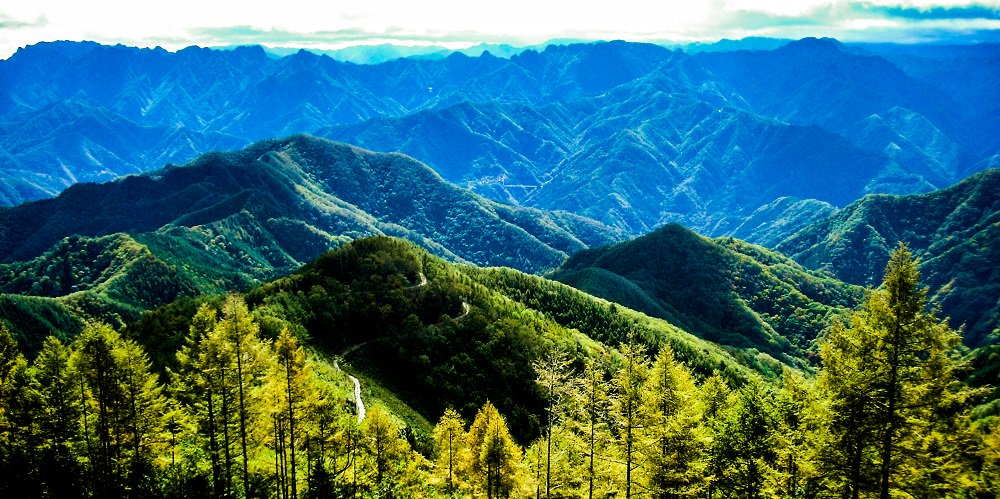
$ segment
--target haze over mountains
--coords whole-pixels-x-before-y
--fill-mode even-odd
[[[9,204],[50,196],[74,182],[102,180],[189,159],[199,152],[230,149],[261,139],[308,131],[375,150],[402,151],[428,164],[445,178],[493,199],[549,210],[566,210],[597,220],[634,236],[675,221],[708,235],[731,235],[772,245],[806,224],[869,193],[919,193],[945,187],[971,173],[995,164],[1000,142],[991,132],[1000,121],[995,92],[997,47],[991,45],[941,48],[924,57],[892,46],[845,46],[833,40],[805,39],[768,51],[703,52],[691,55],[653,45],[618,42],[554,46],[505,58],[456,54],[437,60],[403,59],[361,66],[303,52],[276,59],[257,46],[224,51],[191,48],[176,52],[60,42],[27,47],[0,64],[0,174],[4,178],[1,202]]]

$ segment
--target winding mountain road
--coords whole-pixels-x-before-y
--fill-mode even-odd
[[[361,388],[360,381],[355,377],[351,375],[348,375],[349,379],[354,383],[354,396],[356,404],[357,418],[357,423],[362,423],[366,416],[366,409],[361,396]]]
[[[356,406],[357,422],[362,423],[366,416],[366,408],[363,401],[361,393],[361,387],[360,380],[355,376],[348,374],[348,377],[354,385],[354,398]],[[370,342],[373,340],[369,340],[348,347],[342,351],[339,357],[344,357],[348,354]],[[334,361],[334,367],[338,370],[342,371],[336,358]]]
[[[470,312],[470,307],[468,303],[464,301],[462,301],[462,313],[459,315],[453,318],[453,320],[458,321],[466,317]]]
[[[414,289],[419,288],[426,285],[428,281],[425,275],[421,272],[419,274],[418,272],[419,281],[417,284],[409,286],[403,289]]]

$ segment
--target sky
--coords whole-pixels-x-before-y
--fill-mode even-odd
[[[20,47],[42,41],[83,40],[176,50],[190,45],[211,46],[258,44],[276,47],[335,49],[347,46],[392,43],[399,45],[438,45],[455,49],[481,43],[505,43],[517,46],[533,45],[556,39],[646,41],[673,44],[759,36],[781,38],[828,36],[847,41],[903,42],[1000,40],[1000,0],[527,0],[483,1],[471,0],[209,0],[0,0],[0,58],[7,58]]]

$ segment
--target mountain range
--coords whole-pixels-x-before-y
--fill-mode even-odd
[[[51,199],[0,210],[0,259],[9,311],[44,310],[31,328],[75,328],[61,306],[127,322],[144,310],[192,293],[243,289],[293,271],[326,250],[355,238],[381,234],[402,237],[452,261],[538,272],[559,268],[552,277],[666,320],[704,337],[788,359],[806,357],[816,330],[834,311],[858,303],[857,285],[874,285],[895,241],[904,240],[919,254],[933,298],[956,323],[966,325],[971,345],[988,344],[995,324],[996,277],[985,271],[993,260],[996,171],[987,171],[945,190],[936,190],[995,163],[1000,141],[984,131],[997,117],[991,67],[997,46],[937,47],[927,53],[892,45],[846,45],[823,38],[734,50],[674,51],[655,45],[618,42],[554,46],[498,58],[486,53],[358,65],[303,51],[277,58],[258,47],[164,51],[65,42],[31,45],[0,64],[1,194],[8,203],[63,193]],[[664,275],[649,262],[698,261],[717,270],[695,297],[684,296],[686,275]],[[251,140],[301,130],[374,149],[409,154],[381,154],[305,135],[265,140],[235,151],[209,153],[181,166],[174,163],[206,150],[232,150]],[[731,318],[709,313],[714,306],[693,306],[691,299],[728,302]],[[665,227],[619,247],[595,248]],[[797,263],[730,237],[776,249]],[[802,309],[797,328],[785,318]],[[661,255],[640,262],[628,254]],[[90,182],[130,175],[100,186]],[[774,295],[805,299],[775,302]]]
[[[425,165],[400,154],[374,153],[320,138],[297,136],[261,142],[239,151],[207,154],[190,163],[100,184],[76,184],[57,197],[0,210],[0,289],[6,295],[8,316],[30,317],[20,331],[24,339],[45,327],[70,332],[82,324],[64,310],[83,312],[124,324],[139,317],[141,312],[184,296],[246,288],[293,271],[325,251],[353,238],[384,234],[406,238],[449,260],[489,266],[509,266],[532,272],[556,269],[549,277],[663,320],[701,337],[738,348],[753,348],[792,364],[814,355],[812,341],[831,317],[860,303],[860,285],[874,285],[896,240],[909,243],[919,257],[933,298],[958,325],[966,324],[969,345],[986,344],[995,324],[998,280],[989,263],[996,258],[997,170],[985,171],[947,189],[921,195],[871,195],[825,217],[780,243],[777,250],[797,260],[729,237],[708,239],[674,223],[632,241],[605,246],[621,239],[623,234],[596,221],[575,215],[500,204],[450,184]]]
[[[536,272],[557,267],[571,252],[620,239],[620,234],[605,225],[576,215],[500,204],[450,184],[425,165],[400,154],[375,153],[316,137],[295,136],[257,143],[238,151],[205,154],[190,163],[100,184],[76,183],[57,197],[0,209],[0,289],[4,293],[45,297],[49,302],[14,300],[7,316],[36,316],[17,307],[46,308],[46,315],[60,317],[54,330],[72,329],[78,324],[51,310],[65,305],[120,324],[136,319],[140,312],[188,295],[243,289],[291,272],[326,251],[351,239],[375,235],[404,237],[449,260],[484,265],[501,265]]]
[[[974,346],[995,342],[1000,314],[1000,273],[995,262],[1000,262],[1000,170],[992,169],[972,176],[948,188],[926,194],[905,196],[869,195],[801,231],[777,245],[776,250],[811,268],[821,270],[845,282],[869,286],[875,285],[897,241],[905,242],[919,259],[924,284],[929,288],[931,298],[951,320],[955,327],[964,326],[967,344]]]
[[[1000,50],[995,45],[940,47],[921,60],[919,51],[881,45],[845,45],[830,39],[806,39],[781,45],[734,45],[768,50],[714,50],[688,54],[654,45],[620,42],[556,45],[499,58],[487,53],[472,58],[458,52],[439,59],[404,58],[377,64],[356,65],[304,51],[277,58],[258,46],[221,51],[193,47],[177,52],[61,42],[29,46],[0,64],[0,174],[5,180],[1,201],[10,204],[53,195],[74,182],[100,180],[185,160],[203,151],[229,149],[270,137],[307,131],[375,150],[404,152],[428,164],[445,178],[495,200],[548,210],[564,210],[591,218],[634,236],[675,221],[710,236],[731,235],[772,246],[805,225],[869,193],[913,194],[932,191],[995,164],[1000,142],[988,132],[998,123],[993,64]]]
[[[380,47],[326,54],[305,51],[283,54],[257,47],[170,52],[67,42],[31,45],[0,64],[0,180],[0,261],[0,467],[6,496],[91,495],[265,496],[432,495],[540,496],[544,471],[546,495],[629,495],[634,481],[652,495],[872,494],[880,470],[882,494],[995,496],[1000,425],[1000,333],[1000,176],[996,77],[1000,47],[849,45],[827,39],[784,41],[757,39],[678,51],[651,44],[603,42],[469,55]]]

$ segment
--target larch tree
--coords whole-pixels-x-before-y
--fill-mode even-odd
[[[456,475],[455,471],[460,458],[464,454],[465,444],[465,435],[464,422],[458,412],[449,406],[442,415],[434,430],[435,451],[439,468],[447,470],[446,492],[452,495],[456,490]]]
[[[510,497],[520,486],[518,474],[518,466],[522,458],[522,452],[511,436],[505,421],[493,404],[487,401],[479,410],[466,436],[471,459],[466,462],[467,471],[474,484],[478,484],[489,499]]]
[[[788,497],[815,496],[820,489],[821,476],[817,464],[821,456],[826,452],[823,443],[828,440],[827,433],[826,420],[823,416],[824,411],[818,396],[814,379],[804,377],[801,373],[785,368],[782,374],[782,384],[776,402],[776,411],[779,422],[777,469],[779,473],[777,491],[780,495]]]
[[[213,344],[209,338],[217,325],[217,310],[206,304],[202,304],[193,316],[185,341],[176,353],[176,370],[170,372],[170,392],[186,416],[192,421],[196,445],[209,457],[211,481],[214,497],[221,497],[227,494],[226,484],[231,481],[224,473],[223,451],[220,445],[221,426],[226,423],[220,418],[223,411],[220,405],[221,391],[227,389],[222,375],[224,371],[216,361],[226,357],[219,351],[223,345]]]
[[[722,422],[712,443],[712,451],[719,460],[721,471],[717,484],[717,489],[723,497],[736,497],[752,499],[766,497],[773,483],[774,473],[778,451],[777,432],[780,427],[774,404],[774,394],[758,379],[751,379],[736,392],[733,405],[725,410]]]
[[[656,497],[685,497],[697,495],[701,490],[705,476],[704,433],[701,423],[702,409],[693,378],[686,368],[675,360],[671,348],[663,347],[658,354],[643,388],[642,411],[647,422],[642,449],[647,473],[645,486]]]
[[[586,478],[586,498],[593,499],[597,487],[606,487],[611,478],[606,465],[607,457],[602,455],[608,451],[611,435],[608,423],[611,411],[610,384],[605,380],[606,368],[597,360],[593,359],[588,361],[577,385],[575,409],[574,427],[584,445],[587,469]]]
[[[84,386],[85,422],[92,421],[94,430],[93,443],[88,439],[92,457],[91,466],[96,494],[118,494],[127,488],[143,488],[153,476],[151,457],[162,443],[166,402],[157,375],[152,372],[150,361],[139,345],[130,340],[123,339],[107,325],[93,324],[87,326],[72,346],[71,366],[79,372]]]
[[[641,432],[646,426],[642,405],[643,386],[648,376],[649,367],[644,346],[636,342],[633,335],[629,335],[629,342],[620,346],[621,355],[620,364],[613,380],[613,411],[618,430],[618,440],[625,469],[625,499],[631,499],[634,480],[633,473],[639,466],[637,455],[639,449]]]
[[[0,481],[0,491],[6,497],[24,497],[39,496],[42,492],[40,488],[36,453],[38,446],[39,432],[35,421],[40,409],[39,395],[32,385],[32,378],[27,361],[20,352],[13,336],[4,324],[0,321],[0,470],[5,478]]]
[[[819,465],[831,488],[838,489],[844,498],[858,499],[863,492],[873,490],[877,482],[874,471],[877,458],[874,452],[878,429],[876,419],[876,400],[872,391],[877,375],[877,363],[875,357],[877,342],[868,325],[858,313],[850,318],[850,326],[838,321],[833,323],[820,349],[823,368],[818,377],[819,386],[829,400],[828,409],[824,426],[829,431]]]
[[[572,382],[574,379],[570,370],[571,361],[564,350],[556,348],[532,364],[536,375],[536,383],[546,403],[545,446],[545,497],[550,498],[552,489],[552,460],[553,432],[555,427],[562,421],[566,414],[573,390]]]
[[[118,415],[123,398],[117,380],[117,369],[113,352],[114,344],[118,338],[117,334],[106,325],[88,325],[73,343],[72,365],[81,375],[81,381],[83,388],[84,419],[85,426],[91,425],[92,430],[86,431],[90,472],[95,493],[107,495],[116,493],[122,485],[119,474],[116,457],[120,456],[118,435],[114,424],[121,419]]]
[[[362,423],[362,429],[363,447],[370,461],[371,472],[375,487],[380,497],[392,497],[394,488],[401,472],[405,470],[410,453],[409,444],[401,434],[399,429],[386,411],[376,404],[368,411],[365,419]]]
[[[704,381],[699,389],[703,407],[703,422],[708,434],[708,459],[706,473],[708,499],[714,499],[718,483],[722,481],[725,464],[725,458],[724,449],[714,442],[721,437],[724,430],[724,417],[731,401],[731,391],[725,381],[717,371]]]
[[[919,285],[918,263],[904,244],[900,243],[890,256],[880,288],[869,292],[861,309],[853,314],[848,324],[835,324],[822,347],[823,371],[820,376],[830,397],[834,421],[847,420],[854,426],[835,424],[834,435],[842,439],[852,434],[848,474],[852,497],[858,497],[859,491],[875,489],[880,499],[887,499],[897,492],[923,494],[959,479],[955,472],[938,475],[923,473],[929,467],[961,469],[961,453],[948,451],[962,436],[955,421],[967,416],[966,402],[972,392],[955,378],[960,365],[954,353],[961,342],[961,335],[928,309],[926,290]]]
[[[83,446],[81,422],[82,409],[79,394],[79,376],[70,366],[70,348],[54,336],[49,336],[44,342],[41,350],[33,363],[34,377],[41,404],[38,424],[42,438],[41,461],[41,480],[51,497],[71,497],[79,494],[83,486],[80,482],[81,464],[77,456]]]
[[[165,431],[166,427],[167,401],[158,377],[152,370],[152,364],[141,346],[129,339],[122,339],[117,345],[115,353],[127,423],[121,425],[119,430],[122,434],[122,445],[127,445],[130,464],[128,486],[133,489],[144,489],[150,487],[155,474],[153,459],[166,447]]]
[[[249,466],[263,440],[256,430],[259,425],[258,419],[262,416],[263,392],[270,363],[273,359],[270,349],[260,338],[258,324],[252,318],[243,299],[236,295],[229,295],[222,306],[222,316],[214,330],[232,347],[232,357],[236,364],[230,367],[233,371],[237,400],[238,437],[240,445],[242,480],[244,494],[251,494],[250,485]]]
[[[300,421],[311,392],[313,392],[311,371],[307,362],[305,352],[288,328],[283,328],[275,344],[274,350],[277,362],[275,380],[278,384],[278,389],[283,399],[280,410],[285,413],[285,420],[288,426],[288,449],[290,457],[290,474],[289,481],[292,499],[297,499],[298,495],[297,487],[296,448],[301,446],[301,441],[296,439],[296,428],[301,425]]]

